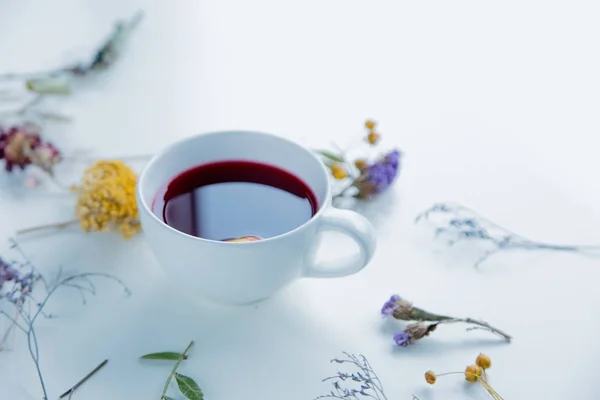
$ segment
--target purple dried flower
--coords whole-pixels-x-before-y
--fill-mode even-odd
[[[406,347],[411,343],[411,336],[405,332],[403,330],[402,332],[396,333],[393,338],[397,346]]]
[[[399,306],[398,302],[401,300],[400,296],[395,294],[391,296],[389,300],[385,303],[381,310],[381,313],[384,317],[392,315],[394,311],[398,309]]]
[[[378,161],[366,167],[356,183],[356,185],[359,190],[357,197],[362,198],[367,198],[373,195],[380,194],[388,189],[397,177],[399,169],[400,153],[398,150],[394,150],[386,155]]]

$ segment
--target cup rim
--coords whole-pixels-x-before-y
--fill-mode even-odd
[[[242,246],[257,245],[278,240],[289,236],[314,224],[331,202],[331,185],[329,181],[329,174],[324,164],[314,152],[293,140],[270,133],[258,131],[239,129],[241,130],[228,130],[212,131],[194,134],[177,140],[154,154],[150,160],[144,167],[139,177],[136,185],[136,189],[138,208],[138,213],[142,211],[140,208],[159,224],[161,228],[165,228],[178,235],[202,243],[207,243],[218,245],[229,245]],[[315,214],[310,219],[299,226],[291,230],[276,236],[270,237],[256,241],[244,242],[227,242],[194,236],[178,230],[167,224],[154,213],[144,197],[142,191],[147,172],[160,158],[169,153],[182,144],[196,139],[201,137],[221,135],[226,133],[240,133],[264,136],[281,141],[286,142],[299,148],[320,165],[320,169],[327,180],[325,198]],[[308,183],[304,182],[312,191],[313,189]]]

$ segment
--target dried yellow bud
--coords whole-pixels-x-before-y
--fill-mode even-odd
[[[477,365],[471,365],[465,368],[465,379],[470,382],[476,382],[482,374],[483,371],[481,367]]]
[[[370,130],[373,130],[375,128],[376,124],[376,122],[372,120],[367,120],[365,123],[366,128]]]
[[[476,365],[480,367],[484,370],[488,369],[491,367],[492,363],[490,357],[482,353],[480,353],[480,354],[476,359]]]
[[[428,383],[432,385],[436,383],[436,380],[437,378],[434,372],[432,371],[427,371],[425,374],[425,378],[427,382]]]
[[[332,174],[335,179],[339,180],[343,179],[347,177],[347,173],[344,168],[341,165],[337,164],[330,167]]]
[[[367,137],[367,141],[372,145],[374,145],[378,143],[380,139],[380,135],[379,134],[375,132],[370,132]]]
[[[366,160],[362,159],[359,159],[355,161],[354,164],[357,169],[361,171],[366,168],[368,164]]]

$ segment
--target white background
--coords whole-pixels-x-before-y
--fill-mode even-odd
[[[140,237],[126,243],[116,236],[84,235],[76,230],[24,240],[21,244],[37,265],[50,271],[60,264],[68,271],[101,271],[117,274],[128,283],[134,295],[124,299],[113,285],[100,285],[98,296],[82,307],[73,293],[55,299],[48,307],[60,319],[39,322],[41,361],[52,400],[107,357],[109,366],[82,387],[74,399],[157,399],[171,365],[139,362],[136,358],[148,352],[183,349],[192,338],[198,343],[180,371],[197,379],[208,399],[309,400],[330,390],[320,379],[336,372],[328,360],[346,351],[366,354],[384,382],[390,399],[410,399],[413,392],[422,400],[485,399],[487,395],[481,388],[468,386],[460,376],[447,377],[431,388],[423,380],[424,371],[460,371],[482,351],[492,356],[491,383],[505,399],[594,399],[600,345],[597,341],[599,261],[569,254],[518,252],[493,257],[479,272],[471,267],[473,260],[432,250],[439,247],[411,222],[415,215],[436,201],[455,200],[526,236],[555,243],[599,244],[600,206],[598,142],[600,97],[599,6],[595,1],[324,1],[283,2],[274,0],[162,1],[0,0],[0,72],[36,70],[89,56],[116,20],[144,8],[146,17],[119,63],[104,77],[57,106],[75,119],[70,125],[49,127],[48,135],[64,150],[93,149],[95,155],[108,157],[152,153],[176,139],[199,132],[239,128],[272,132],[312,145],[327,146],[331,140],[345,146],[361,134],[365,118],[378,119],[385,146],[399,146],[404,153],[402,172],[395,188],[364,211],[378,228],[380,246],[372,263],[362,273],[345,279],[300,281],[270,301],[252,308],[226,309],[190,304],[169,282]],[[422,342],[405,349],[394,348],[390,335],[403,325],[380,321],[380,305],[395,292],[432,311],[459,316],[481,317],[515,335],[510,346],[483,332],[465,332],[461,326],[443,327]],[[8,239],[17,229],[71,218],[73,199],[47,185],[30,192],[18,185],[19,177],[2,177],[0,236]],[[0,353],[0,398],[42,399],[22,336],[15,336],[12,351]],[[64,163],[59,172],[76,177],[85,165]],[[348,251],[332,241],[325,252]]]

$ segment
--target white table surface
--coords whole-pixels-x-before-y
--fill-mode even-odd
[[[98,157],[152,153],[174,140],[198,132],[240,128],[272,132],[312,145],[346,144],[360,133],[365,118],[378,119],[387,146],[398,145],[405,154],[401,175],[395,187],[365,211],[379,230],[379,247],[371,264],[361,273],[344,279],[299,281],[273,299],[256,307],[227,309],[190,304],[158,267],[141,235],[128,243],[115,236],[91,235],[70,231],[21,242],[36,264],[49,271],[60,264],[68,271],[102,271],[116,274],[126,281],[134,294],[126,299],[111,285],[101,285],[98,295],[82,307],[75,292],[59,296],[48,307],[60,319],[40,321],[38,328],[42,367],[53,399],[107,357],[110,363],[73,397],[86,400],[157,399],[171,365],[140,363],[137,358],[148,352],[183,349],[192,338],[197,344],[181,371],[197,379],[208,399],[309,400],[330,390],[320,379],[336,372],[329,360],[345,351],[365,354],[385,383],[389,399],[411,399],[413,392],[423,400],[487,399],[482,388],[468,388],[461,377],[447,377],[431,388],[424,381],[423,372],[462,370],[480,351],[492,356],[491,383],[505,399],[597,399],[597,378],[600,262],[570,254],[516,252],[491,258],[479,272],[471,268],[472,261],[433,251],[437,244],[411,222],[415,215],[436,201],[455,200],[530,238],[560,243],[599,244],[600,204],[598,143],[600,94],[599,3],[592,1],[340,1],[285,2],[276,0],[158,1],[0,0],[0,73],[50,67],[88,55],[114,22],[142,7],[147,15],[119,64],[100,82],[61,102],[59,108],[75,118],[69,126],[52,128],[47,134],[65,150],[91,148]],[[483,318],[515,335],[510,346],[484,332],[465,332],[461,326],[444,327],[411,348],[394,349],[389,326],[378,315],[383,302],[395,292],[434,312]],[[31,193],[2,175],[0,236],[7,239],[19,228],[71,218],[73,200],[43,185]],[[0,399],[41,399],[35,372],[21,336],[15,336],[12,352],[0,352]],[[59,171],[77,176],[83,165],[63,165]],[[324,251],[328,256],[345,248],[333,240]]]

